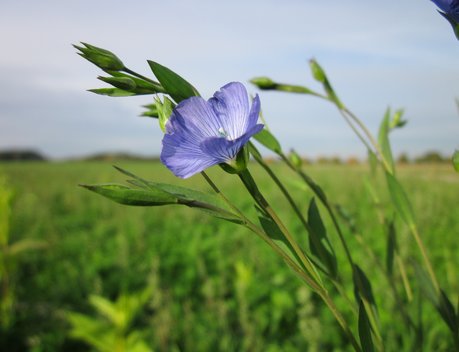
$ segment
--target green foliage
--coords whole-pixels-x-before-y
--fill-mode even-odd
[[[282,149],[280,144],[277,139],[273,136],[273,134],[266,129],[263,129],[253,137],[261,144],[270,150],[278,154],[282,152]]]
[[[455,172],[459,172],[459,151],[455,151],[455,154],[454,152],[452,160],[454,168],[457,171]]]
[[[193,96],[199,96],[198,91],[188,82],[180,76],[168,68],[148,59],[148,64],[156,77],[165,89],[167,93],[178,103],[183,100]]]
[[[9,330],[14,322],[14,312],[16,301],[16,293],[15,287],[17,283],[15,279],[17,261],[20,259],[20,256],[31,251],[41,249],[45,247],[45,242],[27,238],[12,242],[10,235],[10,227],[11,205],[13,196],[13,192],[8,186],[4,177],[0,174],[0,329]]]
[[[309,244],[312,252],[322,263],[331,277],[336,278],[338,272],[336,256],[329,240],[321,217],[314,198],[312,198],[309,204],[308,215],[308,223],[311,230],[309,234]]]
[[[92,295],[103,297],[114,305],[123,294],[131,295],[144,290],[152,275],[155,281],[149,301],[134,317],[128,335],[137,332],[150,349],[161,351],[195,350],[254,351],[277,351],[349,349],[330,313],[318,300],[265,245],[243,228],[181,207],[122,207],[75,186],[82,181],[102,182],[110,178],[117,183],[135,179],[132,175],[113,173],[109,163],[18,163],[1,165],[9,180],[8,192],[15,191],[15,197],[11,201],[10,242],[28,239],[49,242],[48,251],[29,251],[27,255],[17,257],[14,277],[16,281],[14,321],[10,329],[1,333],[1,344],[7,351],[88,351],[88,345],[71,338],[63,309],[78,313],[113,330],[113,325],[87,301]],[[459,284],[456,269],[459,265],[457,237],[459,224],[450,209],[455,204],[459,186],[449,165],[425,166],[402,167],[397,174],[409,193],[422,189],[424,194],[413,198],[413,209],[421,214],[420,225],[429,236],[425,238],[438,272],[448,292],[458,292]],[[375,229],[363,234],[383,259],[386,252],[387,233],[375,227],[374,213],[362,183],[368,170],[363,166],[313,165],[307,168],[316,181],[354,216],[356,226]],[[387,280],[352,235],[346,233],[353,256],[368,276],[377,299],[382,294],[383,300],[377,301],[383,340],[393,342],[385,350],[409,351],[414,337],[404,333],[406,325],[399,315],[399,307],[388,292]],[[150,162],[120,162],[124,169],[134,170],[147,178],[173,184],[176,193],[193,199],[190,189],[209,194],[200,177],[187,180],[179,185],[161,165]],[[422,306],[423,342],[425,350],[447,350],[451,346],[448,331],[440,324],[436,314],[427,303]],[[260,170],[251,166],[261,188],[290,228],[299,230],[299,225],[273,185],[262,178]],[[329,232],[329,239],[336,253],[341,276],[352,282],[341,248],[333,234]],[[397,238],[397,248],[411,258],[418,255],[402,229]],[[258,215],[241,192],[231,192],[230,196],[247,215]],[[213,168],[208,175],[221,179],[223,189],[234,189],[236,180],[222,177],[219,168]],[[288,185],[298,203],[312,197],[312,191],[299,192],[297,187]],[[286,168],[274,163],[273,168],[282,175],[291,175]],[[381,205],[390,203],[390,194],[381,192]],[[338,298],[339,309],[347,310],[350,302]],[[385,179],[379,176],[375,183],[381,190]],[[400,280],[400,272],[395,265],[394,280]],[[331,221],[323,215],[324,226],[328,229]]]
[[[141,334],[132,327],[133,321],[146,306],[151,297],[152,293],[149,287],[138,293],[122,294],[113,302],[103,297],[96,295],[90,295],[89,300],[92,307],[96,310],[97,314],[95,317],[74,312],[66,312],[67,319],[71,325],[70,336],[74,338],[85,342],[97,351],[104,352],[149,352],[153,351],[143,339]]]

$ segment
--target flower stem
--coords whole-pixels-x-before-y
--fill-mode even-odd
[[[281,257],[282,257],[289,267],[300,276],[302,280],[306,282],[322,299],[329,308],[337,321],[345,333],[356,352],[362,352],[361,348],[348,325],[324,287],[298,266],[294,260],[287,254],[260,228],[252,222],[225,196],[205,172],[200,172],[206,181],[217,194],[244,220],[244,225],[258,236],[265,242]],[[261,192],[260,195],[262,197]]]
[[[258,188],[250,172],[247,169],[238,174],[241,180],[260,208],[264,210],[274,223],[278,226],[289,246],[291,246],[294,255],[297,259],[304,267],[305,270],[313,277],[316,282],[321,284],[321,279],[318,272],[312,262],[308,259],[286,227],[267,201]]]

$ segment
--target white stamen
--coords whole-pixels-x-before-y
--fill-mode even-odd
[[[227,132],[222,128],[224,127],[220,127],[218,130],[218,133],[220,137],[227,137]]]

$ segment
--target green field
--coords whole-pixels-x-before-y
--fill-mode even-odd
[[[77,186],[81,183],[123,182],[125,178],[105,162],[64,162],[60,163],[0,163],[0,177],[6,180],[0,192],[12,191],[9,244],[25,239],[36,240],[38,245],[13,257],[2,256],[2,300],[12,299],[12,305],[2,311],[4,322],[1,332],[0,349],[4,351],[88,351],[88,345],[70,334],[69,312],[81,312],[101,325],[97,340],[108,347],[115,338],[120,350],[144,351],[144,344],[158,351],[309,351],[350,350],[337,324],[322,304],[263,242],[242,227],[215,219],[195,210],[177,206],[146,208],[121,206]],[[399,176],[412,200],[418,225],[443,288],[449,293],[459,292],[459,220],[458,213],[459,178],[450,165],[407,165],[399,167]],[[333,203],[342,205],[352,216],[363,237],[372,247],[381,262],[385,261],[386,235],[378,221],[378,206],[383,214],[391,216],[393,212],[382,179],[378,180],[381,202],[376,208],[363,185],[370,172],[366,165],[306,165],[307,172],[321,185]],[[398,334],[403,333],[403,323],[397,315],[386,281],[373,260],[345,226],[346,237],[355,258],[370,277],[380,310],[381,325],[386,328],[387,351],[410,350]],[[177,180],[162,165],[152,162],[118,161],[118,165],[149,180],[174,183],[207,191],[211,190],[198,175],[187,181]],[[429,350],[447,350],[451,345],[449,332],[430,306],[413,304],[422,316],[426,333],[423,338]],[[254,173],[263,191],[301,243],[307,243],[306,235],[276,188],[261,170],[254,166]],[[255,217],[253,204],[236,179],[214,167],[209,172],[228,196],[249,216]],[[89,303],[92,294],[117,303],[119,319],[127,319],[129,323],[112,324]],[[411,278],[413,269],[411,262],[418,257],[415,245],[402,223],[397,221],[398,239]],[[305,212],[312,193],[298,187],[295,175],[281,166],[273,166],[288,181],[287,185]],[[332,227],[327,226],[339,258],[339,270],[350,279],[350,270]],[[353,314],[345,300],[336,300],[340,309],[352,322]],[[344,283],[348,295],[352,297],[352,285]],[[137,310],[128,304],[129,298],[138,303]],[[131,343],[137,347],[122,349],[121,345]],[[80,320],[80,327],[91,322]],[[413,280],[414,293],[419,291]],[[8,286],[3,282],[8,275]]]

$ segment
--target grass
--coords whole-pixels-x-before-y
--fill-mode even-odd
[[[15,301],[10,325],[2,327],[0,343],[9,351],[87,351],[88,345],[72,337],[72,327],[68,320],[68,312],[79,312],[100,321],[106,319],[89,301],[92,294],[114,302],[123,294],[135,294],[149,288],[151,297],[132,320],[128,330],[140,332],[142,341],[160,351],[195,351],[211,350],[234,351],[307,351],[350,350],[331,315],[274,254],[264,244],[243,228],[208,217],[203,213],[180,207],[130,208],[116,204],[76,186],[80,183],[124,182],[124,177],[104,162],[64,162],[60,163],[16,163],[0,164],[0,173],[6,176],[8,187],[14,193],[11,207],[10,242],[28,239],[46,242],[46,247],[25,252],[6,265],[12,279],[9,290],[14,291]],[[443,288],[448,292],[459,292],[459,256],[457,205],[459,178],[449,165],[406,165],[399,168],[399,176],[411,198],[420,230]],[[365,188],[365,179],[370,175],[366,166],[312,165],[306,169],[322,186],[333,202],[342,205],[353,217],[355,224],[381,261],[385,261],[386,235],[378,219],[377,209]],[[387,350],[410,350],[399,334],[403,329],[385,279],[375,268],[375,264],[347,228],[345,234],[353,255],[370,277],[380,311],[381,325],[389,326]],[[198,175],[187,181],[177,180],[161,165],[150,162],[121,161],[116,164],[147,179],[178,184],[210,191]],[[264,193],[302,243],[307,243],[306,235],[278,191],[259,168],[254,167],[254,173]],[[433,350],[447,350],[450,346],[448,333],[431,308],[425,305],[422,314],[427,333],[424,337],[427,347]],[[248,215],[254,216],[253,206],[235,178],[214,167],[209,173],[231,199]],[[412,262],[418,255],[406,229],[397,221],[399,247],[407,260],[410,278],[413,274]],[[289,180],[287,184],[305,213],[311,194],[298,187],[295,177],[285,168],[275,165],[276,171]],[[351,274],[336,236],[327,219],[328,232],[338,254],[340,270],[349,278]],[[382,179],[378,178],[376,190],[380,192],[382,213],[391,216],[393,212]],[[352,317],[345,300],[337,300],[338,305],[348,317]],[[352,285],[347,285],[347,294],[352,297]]]

